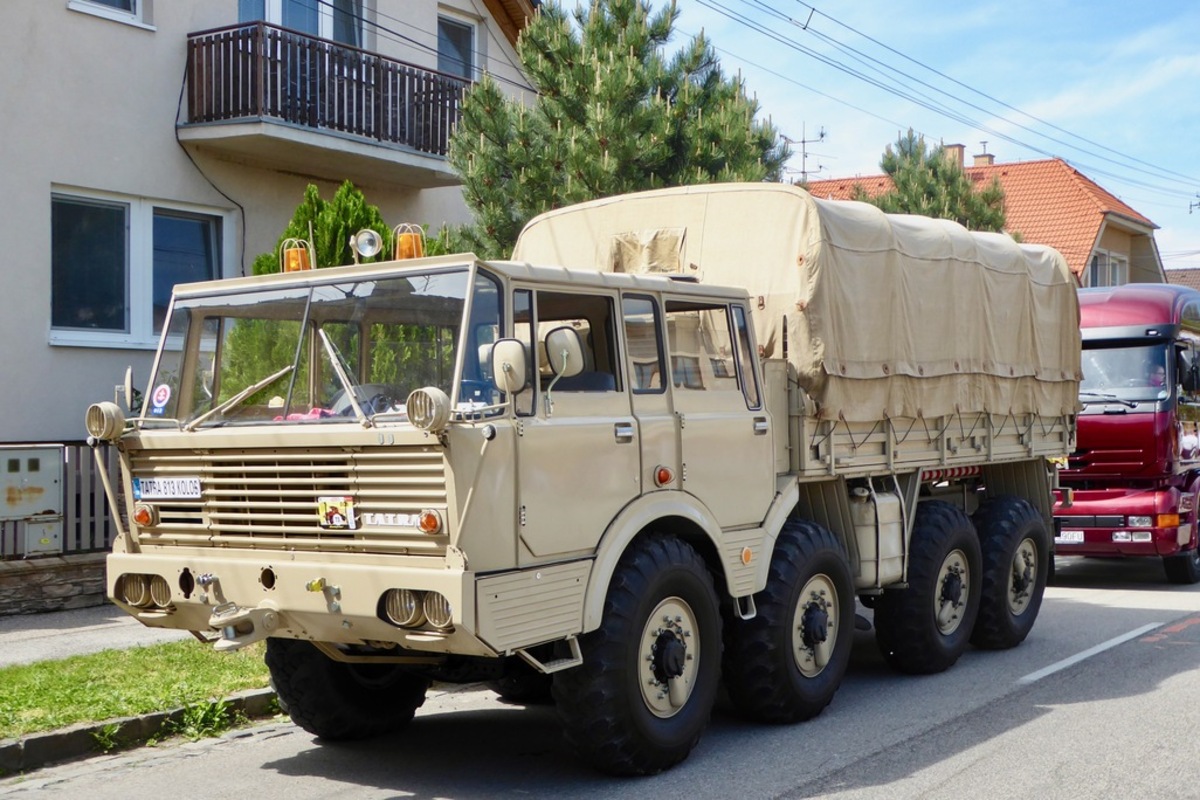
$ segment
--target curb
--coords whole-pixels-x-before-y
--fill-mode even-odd
[[[97,723],[82,723],[59,730],[33,734],[23,738],[0,740],[0,777],[44,767],[49,764],[104,753],[98,743],[102,737],[117,743],[116,749],[124,749],[139,745],[158,735],[184,719],[186,708],[180,707],[165,711],[115,719]],[[276,695],[272,689],[266,688],[239,692],[220,701],[211,702],[212,707],[223,701],[229,710],[240,713],[248,718],[260,718],[277,713]]]

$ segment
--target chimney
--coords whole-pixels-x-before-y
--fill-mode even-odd
[[[961,168],[964,166],[965,151],[965,145],[961,144],[948,144],[943,147],[945,156],[950,163],[955,164]]]
[[[990,166],[994,165],[995,154],[985,153],[974,155],[974,162],[973,166],[977,167]]]

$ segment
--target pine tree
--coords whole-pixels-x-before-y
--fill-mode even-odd
[[[655,14],[643,0],[593,0],[570,16],[554,2],[543,5],[519,38],[517,49],[525,74],[538,94],[531,106],[505,96],[496,82],[487,75],[466,94],[459,122],[450,140],[449,162],[463,180],[465,200],[475,216],[474,224],[460,231],[464,244],[486,258],[508,256],[524,223],[540,212],[594,198],[664,186],[738,180],[777,180],[789,152],[769,122],[755,121],[758,103],[746,95],[741,81],[724,77],[711,44],[701,33],[671,58],[663,54],[679,14],[674,3]]]
[[[855,185],[854,198],[871,203],[889,213],[914,214],[955,220],[969,229],[987,231],[1002,231],[1005,225],[1004,194],[998,180],[994,177],[989,185],[977,189],[958,163],[948,158],[943,147],[927,148],[924,137],[917,136],[910,127],[906,135],[899,136],[894,146],[888,145],[880,163],[881,168],[892,179],[893,189],[872,198],[859,186]]]

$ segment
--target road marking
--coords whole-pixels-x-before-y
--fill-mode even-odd
[[[1150,623],[1130,632],[1114,638],[1020,678],[1017,682],[1018,685],[1030,684],[1100,653],[1143,635],[1160,627],[1166,623]]]

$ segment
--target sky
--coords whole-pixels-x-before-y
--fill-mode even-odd
[[[716,48],[726,75],[738,75],[780,133],[795,141],[787,178],[810,180],[880,174],[879,161],[886,146],[911,127],[930,144],[965,144],[968,165],[973,155],[988,151],[1000,163],[1059,157],[1158,225],[1155,237],[1165,268],[1200,268],[1200,3],[1195,0],[1089,0],[1017,0],[940,3],[922,0],[677,0],[680,14],[669,53],[703,30]],[[666,0],[649,0],[653,10],[662,9]]]

